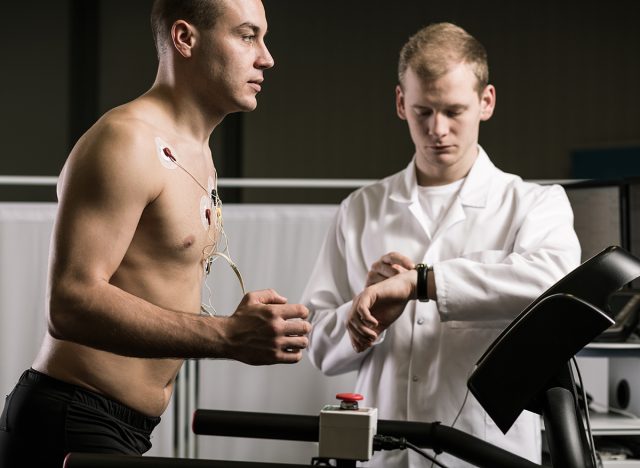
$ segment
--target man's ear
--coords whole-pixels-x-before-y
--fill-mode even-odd
[[[191,57],[193,47],[196,41],[197,32],[192,25],[183,20],[178,20],[172,25],[171,32],[171,39],[176,50],[185,58]]]
[[[395,90],[396,98],[396,108],[398,117],[403,120],[406,120],[406,114],[403,91],[400,85],[397,85]]]
[[[494,111],[496,102],[496,94],[495,87],[489,84],[485,88],[482,93],[480,98],[481,102],[481,107],[480,120],[485,121],[489,119],[492,115]]]

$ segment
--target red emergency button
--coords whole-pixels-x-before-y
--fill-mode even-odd
[[[344,410],[358,410],[358,401],[365,399],[361,394],[353,393],[336,393],[336,398],[341,400],[340,408]]]
[[[364,398],[361,394],[353,393],[338,393],[337,395],[336,393],[336,398],[345,401],[349,401],[353,402],[363,400]]]

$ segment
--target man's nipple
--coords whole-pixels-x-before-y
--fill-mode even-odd
[[[194,235],[190,235],[185,238],[184,239],[182,244],[185,249],[189,248],[194,245],[195,241],[195,237]]]

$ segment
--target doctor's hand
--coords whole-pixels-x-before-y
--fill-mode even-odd
[[[388,328],[403,312],[409,300],[415,298],[417,276],[415,270],[408,270],[367,287],[354,299],[346,324],[352,344],[356,352],[362,352],[372,346],[382,332]]]
[[[366,278],[366,286],[369,286],[378,283],[398,274],[414,269],[415,265],[413,261],[407,257],[397,252],[391,252],[384,255],[371,266]]]

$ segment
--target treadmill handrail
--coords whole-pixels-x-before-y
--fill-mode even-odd
[[[433,449],[437,452],[443,451],[480,467],[503,468],[537,468],[541,466],[483,440],[457,429],[437,423],[428,423],[408,421],[378,420],[377,426],[378,434],[395,437],[403,437],[408,441],[419,447]],[[319,416],[290,414],[198,409],[193,414],[192,429],[195,434],[203,435],[319,442]]]

